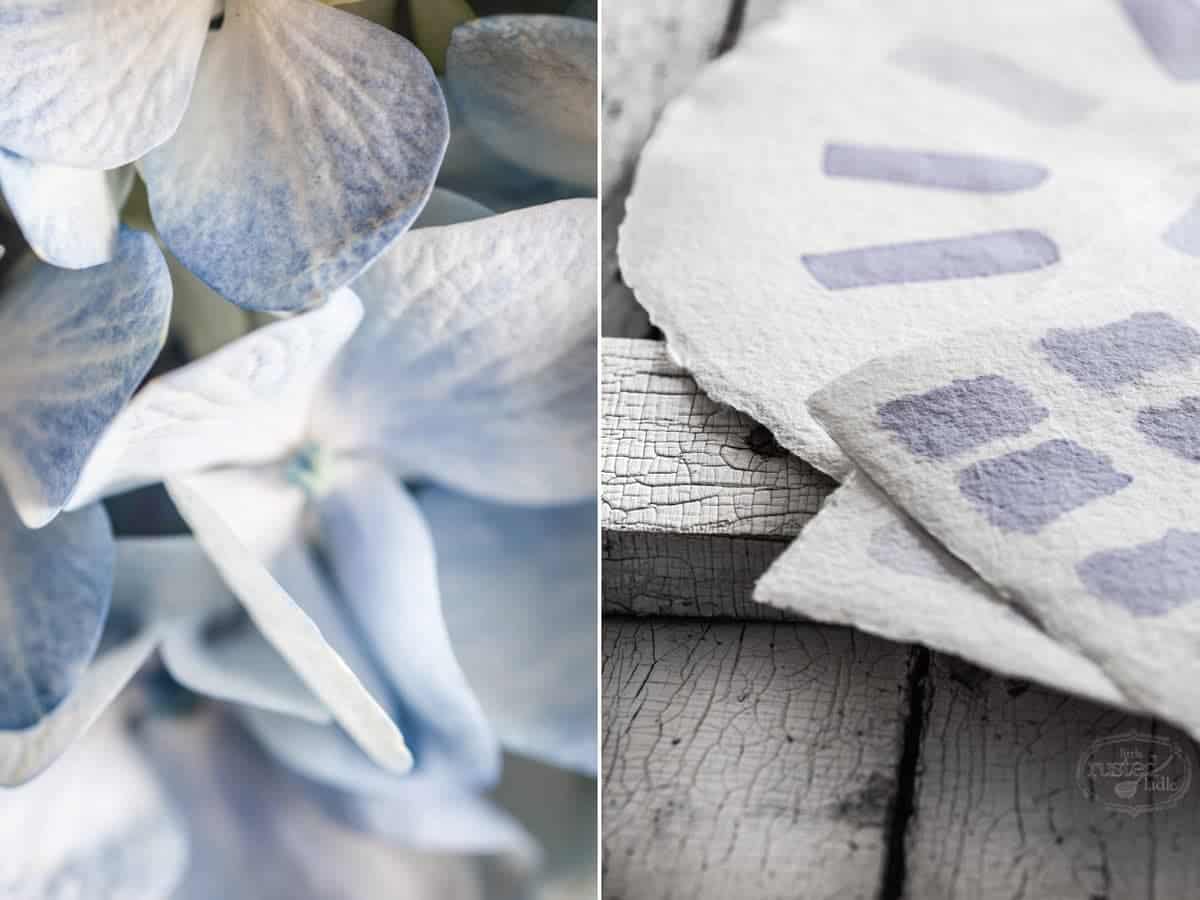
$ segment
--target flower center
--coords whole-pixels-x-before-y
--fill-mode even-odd
[[[285,464],[285,476],[289,482],[298,486],[311,498],[319,496],[329,488],[330,459],[331,454],[316,441],[309,441],[299,447]]]

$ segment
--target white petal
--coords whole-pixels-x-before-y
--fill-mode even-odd
[[[454,102],[458,105],[469,128],[498,154],[532,171],[594,190],[596,182],[597,94],[597,23],[571,17],[528,15],[508,15],[484,17],[455,28],[447,55],[447,83]]]
[[[140,162],[155,221],[165,242],[186,266],[219,293],[245,308],[271,310],[298,309],[350,282],[415,219],[427,197],[445,149],[448,126],[444,101],[429,64],[415,47],[391,31],[312,0],[228,0],[223,27],[210,38],[198,73],[194,98],[175,136]]]
[[[530,503],[569,502],[591,496],[595,489],[596,421],[596,200],[569,200],[441,228],[419,229],[398,242],[354,285],[366,308],[363,323],[338,361],[314,409],[313,433],[333,447],[367,450],[393,464],[404,476],[421,475],[493,500]]]
[[[227,470],[168,479],[167,488],[181,513],[231,589],[243,603],[252,620],[343,727],[380,767],[402,773],[412,766],[412,757],[395,723],[323,635],[321,630],[267,569],[263,562],[283,546],[282,541],[296,530],[301,501],[292,493],[251,471]]]
[[[36,163],[0,149],[0,188],[32,249],[43,260],[59,267],[77,269],[99,265],[112,259],[116,251],[120,211],[133,183],[133,168],[127,167],[106,171]]]
[[[8,277],[0,304],[0,420],[6,424],[0,435],[0,473],[23,520],[32,527],[44,525],[62,508],[76,486],[88,454],[149,369],[164,340],[170,303],[170,285],[166,266],[151,236],[123,229],[114,261],[85,270],[70,271],[25,261]]]
[[[154,773],[124,729],[125,709],[113,709],[86,738],[49,771],[23,787],[0,794],[0,881],[6,897],[47,900],[70,898],[117,898],[121,900],[159,900],[172,895],[184,872],[188,858],[186,832],[156,780]]]
[[[70,504],[74,508],[97,497],[214,465],[257,462],[279,458],[303,438],[312,396],[320,377],[359,322],[362,307],[353,293],[342,289],[318,309],[263,327],[191,364],[165,374],[146,385],[106,431],[85,466]]]
[[[5,98],[0,107],[0,145],[33,160],[83,168],[111,169],[134,161],[172,135],[184,112],[207,31],[213,0],[6,0],[0,22],[0,46],[4,47]]]

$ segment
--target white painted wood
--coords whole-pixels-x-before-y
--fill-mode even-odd
[[[617,235],[637,159],[665,104],[688,85],[700,67],[715,54],[729,14],[731,0],[605,0],[602,13],[602,199],[602,330],[605,335],[643,337],[649,333],[648,318],[620,278],[616,254]]]
[[[602,567],[604,605],[607,612],[779,619],[785,614],[751,602],[752,584],[817,510],[834,483],[777,446],[767,431],[748,417],[705,396],[686,373],[669,360],[663,342],[607,338],[602,343],[601,515],[604,541]]]
[[[902,690],[909,649],[844,629],[806,624],[719,623],[611,618],[605,621],[603,680],[603,896],[612,900],[727,900],[731,898],[874,898],[880,888],[905,704]]]
[[[935,655],[928,680],[930,699],[924,720],[914,813],[907,834],[907,896],[919,900],[1031,900],[1095,900],[1099,898],[1192,898],[1200,896],[1200,856],[1195,852],[1200,828],[1200,760],[1193,743],[1167,727],[1050,691],[993,676],[952,658]],[[1132,730],[1176,737],[1191,758],[1195,782],[1179,806],[1133,817],[1087,800],[1075,781],[1075,766],[1094,740]]]

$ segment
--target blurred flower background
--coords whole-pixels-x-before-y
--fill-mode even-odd
[[[0,897],[162,898],[591,897],[596,894],[596,3],[543,0],[78,0],[12,0],[0,15],[0,247],[0,785]]]

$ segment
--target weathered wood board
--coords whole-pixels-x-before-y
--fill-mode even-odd
[[[1200,897],[1200,770],[1200,759],[1192,742],[1163,725],[1032,686],[994,676],[949,657],[934,655],[927,683],[913,815],[907,831],[906,896],[918,900],[1010,900],[1044,898],[1079,900]],[[1076,780],[1076,767],[1095,741],[1132,731],[1174,738],[1189,759],[1196,781],[1177,806],[1137,815],[1111,810],[1085,795]]]
[[[826,476],[779,448],[767,431],[748,417],[706,397],[686,373],[670,361],[661,342],[609,338],[602,345],[601,513],[603,534],[602,587],[605,611],[624,613],[780,619],[784,614],[749,599],[754,581],[815,513],[834,485]]]
[[[609,900],[727,900],[731,898],[874,898],[879,890],[887,851],[887,827],[907,705],[904,690],[910,649],[840,628],[804,624],[724,623],[610,617],[605,622],[603,641],[603,896]]]

